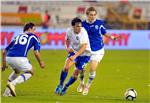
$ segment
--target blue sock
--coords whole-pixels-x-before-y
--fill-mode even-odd
[[[71,76],[69,80],[66,85],[66,87],[68,87],[72,84],[78,79],[76,78]]]
[[[60,78],[60,84],[59,85],[63,86],[63,84],[68,74],[68,72],[62,70]]]

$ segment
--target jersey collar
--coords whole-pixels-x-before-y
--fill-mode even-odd
[[[92,22],[88,22],[90,21],[87,19],[86,19],[86,22],[90,24],[94,23],[96,20],[95,18]]]

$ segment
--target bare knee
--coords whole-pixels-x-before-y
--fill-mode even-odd
[[[64,67],[63,71],[68,72],[69,71],[69,67]]]
[[[75,71],[74,69],[73,76],[73,77],[77,78],[80,72],[80,70],[76,69]]]
[[[98,62],[96,61],[91,61],[91,70],[89,71],[96,71],[97,65],[98,67]]]

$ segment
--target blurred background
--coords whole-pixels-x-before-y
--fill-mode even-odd
[[[64,49],[64,46],[65,29],[70,26],[70,22],[73,18],[77,16],[84,20],[86,17],[85,12],[88,6],[93,6],[97,9],[98,13],[97,17],[104,20],[109,33],[113,35],[122,35],[123,39],[117,42],[104,38],[104,42],[106,43],[106,49],[148,49],[148,45],[150,37],[150,32],[149,34],[150,26],[150,2],[148,1],[130,1],[126,0],[110,1],[87,0],[73,1],[65,0],[67,1],[39,1],[35,0],[11,1],[6,1],[2,0],[1,3],[1,24],[2,28],[1,37],[1,47],[3,48],[7,46],[10,42],[14,36],[21,32],[22,30],[23,25],[27,22],[33,22],[38,26],[36,35],[41,39],[42,49]]]
[[[98,12],[98,18],[105,19],[106,23],[108,29],[130,29],[143,30],[150,29],[150,3],[147,1],[130,1],[126,0],[110,1],[104,1],[92,0],[68,1],[70,0],[62,1],[47,1],[28,0],[22,1],[2,1],[2,5],[1,9],[2,13],[2,25],[21,25],[28,21],[32,21],[36,24],[40,26],[46,27],[47,26],[51,28],[64,28],[70,26],[70,20],[76,16],[80,17],[85,20],[85,12],[87,7],[92,6],[96,7]]]

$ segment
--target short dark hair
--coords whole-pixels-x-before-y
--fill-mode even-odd
[[[74,20],[71,21],[71,25],[74,26],[75,26],[76,23],[82,23],[82,20],[80,18],[76,17],[72,19]]]
[[[30,23],[26,23],[24,26],[23,32],[24,30],[24,32],[31,28],[31,29],[36,25],[31,22],[28,22]]]
[[[95,11],[97,15],[97,10],[93,7],[89,7],[88,9],[87,7],[86,14],[87,15],[90,13],[88,12]]]

